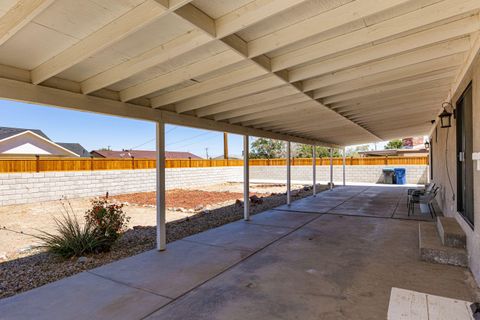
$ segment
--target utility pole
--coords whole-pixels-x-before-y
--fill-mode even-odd
[[[206,152],[206,159],[209,159],[208,148],[208,147],[205,148]]]
[[[223,133],[224,149],[224,159],[227,160],[228,160],[229,156],[228,155],[228,133],[226,132]]]

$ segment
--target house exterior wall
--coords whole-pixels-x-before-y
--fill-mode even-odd
[[[73,156],[72,154],[56,146],[52,143],[49,143],[42,139],[28,132],[24,133],[12,138],[0,141],[0,157],[11,157],[12,155],[19,156],[32,156],[36,155],[49,156]]]
[[[467,248],[469,255],[469,260],[470,268],[476,279],[480,285],[480,175],[480,171],[474,170],[474,217],[475,227],[473,228],[469,225],[457,211],[457,189],[456,154],[456,129],[454,120],[452,117],[452,127],[448,129],[442,128],[438,125],[431,137],[433,150],[432,154],[433,160],[433,174],[432,181],[441,187],[436,200],[446,216],[455,217],[467,235]],[[478,60],[462,82],[459,90],[454,94],[451,104],[456,105],[457,101],[470,82],[472,82],[473,102],[473,152],[480,152],[480,126],[477,124],[480,119],[480,63]],[[465,157],[471,157],[471,154]]]

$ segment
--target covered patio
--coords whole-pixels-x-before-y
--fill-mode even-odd
[[[418,222],[395,217],[395,212],[402,206],[407,189],[400,187],[347,186],[324,192],[292,204],[290,208],[281,207],[253,216],[250,221],[239,221],[174,242],[163,254],[152,250],[0,301],[0,309],[4,319],[272,319],[386,319],[392,287],[401,288],[474,302],[477,293],[472,276],[466,269],[420,261],[418,251]],[[371,207],[370,214],[366,214],[366,202]],[[300,212],[302,207],[310,212]]]

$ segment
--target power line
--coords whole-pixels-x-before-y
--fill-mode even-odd
[[[156,140],[156,138],[152,138],[154,139],[151,139],[146,142],[134,147],[133,147],[128,150],[134,150],[140,147],[150,143]]]
[[[198,143],[200,142],[192,142],[194,143],[189,143],[189,144],[178,147],[177,148],[179,149],[184,148]],[[213,140],[214,139],[219,137],[215,136],[207,139],[202,140],[202,142]]]
[[[165,134],[167,134],[178,128],[178,126],[174,126],[174,127],[166,131]]]
[[[210,134],[214,134],[214,132],[206,132],[195,136],[184,139],[171,143],[167,144],[167,146],[169,146],[180,143],[186,141],[202,136]]]
[[[151,139],[141,144],[134,147],[132,147],[128,150],[133,150],[140,147],[148,144],[156,140],[156,138],[152,138],[154,139]],[[171,128],[164,133],[167,134],[178,128],[178,126],[175,126]]]

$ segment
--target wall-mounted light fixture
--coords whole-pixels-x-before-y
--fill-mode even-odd
[[[424,145],[426,150],[429,150],[430,146],[430,142],[428,140],[426,141],[425,141]]]
[[[451,103],[449,102],[444,102],[442,105],[443,110],[441,114],[439,115],[441,123],[441,128],[450,128],[451,126],[451,120],[453,113],[454,109]],[[452,111],[453,112],[450,112],[446,109],[449,107]]]

